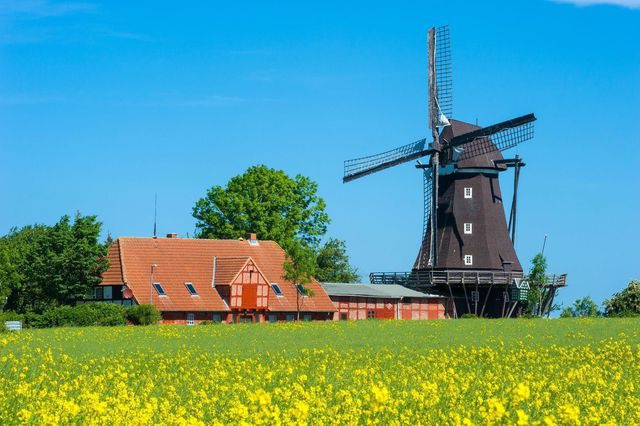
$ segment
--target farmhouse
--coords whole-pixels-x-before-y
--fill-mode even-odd
[[[442,296],[418,292],[396,284],[383,285],[379,284],[345,283],[321,283],[324,289],[332,300],[337,311],[333,314],[335,320],[351,320],[376,318],[381,319],[443,319],[451,316],[452,307],[449,299]]]
[[[261,322],[294,321],[299,313],[302,320],[332,320],[336,310],[329,297],[317,281],[306,285],[311,294],[305,295],[302,288],[284,278],[285,251],[276,243],[257,239],[255,234],[248,234],[246,239],[237,240],[179,239],[176,234],[168,234],[166,238],[140,238],[122,237],[114,241],[108,252],[110,265],[96,291],[95,299],[124,304],[154,304],[161,312],[164,324],[195,324],[202,321],[227,322]]]

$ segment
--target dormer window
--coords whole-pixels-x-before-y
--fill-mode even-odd
[[[473,256],[471,255],[465,255],[464,258],[464,265],[467,266],[472,266],[473,264]]]
[[[158,295],[162,296],[166,296],[166,293],[161,284],[162,283],[157,282],[152,284],[154,285],[153,286],[156,291],[157,291]]]
[[[464,234],[472,234],[472,223],[464,223]]]
[[[193,296],[197,296],[198,294],[192,282],[186,282],[185,285],[186,288],[189,293]]]
[[[464,190],[464,198],[467,199],[471,199],[472,197],[472,188],[470,187],[465,187]]]

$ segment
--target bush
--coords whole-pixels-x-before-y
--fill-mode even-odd
[[[0,323],[4,324],[5,321],[20,321],[24,322],[24,316],[20,314],[16,313],[12,311],[6,311],[4,312],[0,312]]]
[[[640,280],[632,280],[627,287],[618,293],[616,293],[609,299],[604,302],[607,316],[618,316],[623,313],[635,313],[640,314]]]
[[[0,321],[0,334],[8,332],[8,330],[3,320],[1,323]]]
[[[609,317],[614,318],[633,318],[640,317],[640,314],[637,312],[626,310],[618,313],[612,313],[608,315]]]
[[[74,326],[80,327],[87,326],[107,326],[126,325],[125,314],[126,310],[123,306],[114,304],[97,302],[93,303],[82,304],[75,307],[66,306],[62,306],[50,309],[42,314],[30,313],[25,314],[25,326],[31,328],[46,328],[51,327]]]
[[[24,315],[24,324],[26,328],[42,328],[53,327],[48,321],[48,317],[47,319],[44,314],[38,314],[33,312],[29,312]]]
[[[162,318],[160,313],[157,308],[153,305],[147,304],[142,304],[133,306],[128,309],[125,317],[135,325],[149,325],[156,324],[160,322]]]
[[[471,313],[466,313],[462,315],[461,314],[460,319],[475,319],[480,318],[476,315]]]

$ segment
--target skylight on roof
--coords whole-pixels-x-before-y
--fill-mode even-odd
[[[198,294],[192,282],[187,282],[186,281],[185,286],[190,294],[196,296],[194,295],[198,295]]]
[[[153,283],[153,286],[157,292],[159,296],[166,296],[166,293],[162,286],[159,282],[155,282],[157,283]]]
[[[271,286],[273,290],[277,297],[282,297],[283,295],[282,291],[278,284],[276,283],[272,283]]]
[[[308,292],[306,288],[301,284],[296,284],[296,289],[297,287],[298,292],[304,296],[307,296],[308,294]]]

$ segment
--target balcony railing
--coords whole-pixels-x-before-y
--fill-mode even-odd
[[[483,286],[494,285],[507,285],[512,283],[515,278],[525,278],[524,274],[520,272],[485,271],[477,270],[450,270],[446,271],[424,270],[418,270],[410,272],[383,272],[371,273],[369,277],[372,284],[398,284],[410,287],[434,287],[440,285],[479,285]],[[558,288],[566,286],[566,274],[552,275],[547,276],[545,286]]]

